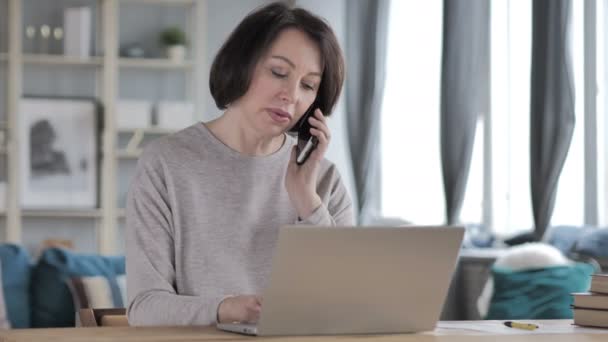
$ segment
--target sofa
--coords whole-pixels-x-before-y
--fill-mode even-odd
[[[506,247],[500,248],[477,248],[473,246],[467,246],[461,252],[458,264],[448,294],[441,317],[442,320],[479,320],[484,318],[477,309],[477,300],[481,295],[483,289],[491,274],[494,261],[506,252]],[[604,227],[578,226],[570,226],[561,225],[549,227],[542,241],[555,247],[568,257],[575,260],[593,264],[604,272],[608,272],[608,228]]]
[[[121,256],[108,257],[90,254],[79,254],[64,249],[50,248],[44,251],[39,259],[33,263],[31,258],[22,246],[11,244],[0,244],[0,262],[5,308],[11,328],[52,327],[70,327],[75,325],[75,313],[78,309],[88,307],[124,307],[126,303],[125,296],[125,258]],[[445,320],[469,320],[482,318],[477,310],[476,302],[491,272],[493,261],[503,253],[500,249],[484,248],[464,248],[461,253],[459,264],[453,279],[441,318]],[[590,258],[598,262],[604,271],[608,270],[608,228],[558,226],[550,229],[544,240],[562,251],[566,255],[584,260]],[[0,324],[2,310],[0,299]],[[94,292],[103,294],[91,296]]]
[[[73,327],[75,323],[75,313],[81,308],[90,306],[125,307],[125,256],[103,256],[91,254],[81,254],[58,248],[47,248],[34,263],[26,250],[21,246],[13,244],[0,244],[0,261],[4,304],[4,308],[11,328]]]

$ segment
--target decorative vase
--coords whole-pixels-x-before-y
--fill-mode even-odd
[[[166,50],[167,56],[171,61],[176,62],[183,62],[185,58],[186,50],[185,46],[181,45],[174,45],[172,46],[168,46]]]

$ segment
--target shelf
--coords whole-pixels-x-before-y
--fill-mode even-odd
[[[119,128],[118,127],[117,132],[121,134],[132,134],[136,133],[151,134],[162,135],[171,134],[177,132],[177,130],[176,129],[172,129],[157,127],[149,127],[147,128],[132,129],[126,128]]]
[[[175,62],[165,58],[119,58],[119,67],[134,68],[159,69],[159,70],[176,69],[189,69],[193,67],[192,61]]]
[[[125,208],[113,208],[123,201],[125,187],[131,183],[136,163],[143,158],[146,144],[154,139],[182,130],[153,127],[142,129],[117,129],[117,107],[122,97],[157,102],[174,98],[174,90],[196,106],[197,111],[205,102],[197,95],[199,86],[204,86],[205,74],[198,69],[206,63],[207,40],[191,39],[184,61],[173,62],[161,52],[146,54],[146,58],[121,58],[121,48],[141,38],[153,44],[148,50],[153,51],[160,32],[169,26],[178,26],[189,37],[203,37],[207,34],[205,22],[208,10],[204,0],[130,0],[58,1],[68,3],[89,3],[94,17],[91,29],[92,46],[91,55],[83,58],[65,55],[62,49],[38,49],[36,42],[28,40],[24,31],[26,25],[44,22],[50,25],[57,25],[57,11],[49,6],[22,6],[26,0],[0,0],[0,11],[7,9],[7,20],[0,23],[0,41],[6,38],[0,48],[0,89],[0,112],[5,114],[0,123],[0,133],[4,133],[5,141],[0,146],[0,166],[4,165],[6,176],[6,211],[0,210],[0,223],[4,232],[4,240],[24,244],[33,244],[27,227],[47,227],[51,237],[64,227],[94,227],[96,251],[87,251],[106,255],[119,253],[121,245],[120,240],[126,217]],[[32,207],[21,206],[18,194],[21,186],[14,183],[24,171],[19,163],[10,162],[18,157],[18,150],[8,139],[18,135],[16,122],[19,118],[19,101],[23,93],[71,96],[94,96],[106,110],[99,116],[106,123],[99,142],[99,148],[104,157],[103,164],[98,171],[99,182],[97,189],[100,198],[108,199],[98,208],[81,208],[61,205]],[[88,236],[73,236],[74,245],[81,247],[92,247]],[[130,18],[137,18],[143,13],[159,21],[146,23],[132,22]],[[122,93],[120,88],[126,80],[130,86],[142,87]],[[19,34],[6,35],[7,31]],[[144,83],[151,79],[155,84]],[[253,7],[243,4],[243,9]],[[8,45],[17,49],[7,49]]]
[[[57,210],[49,209],[47,210],[22,210],[21,215],[22,217],[37,218],[100,218],[102,214],[101,210],[97,209],[71,209],[63,210],[59,209]]]
[[[192,5],[194,4],[196,0],[121,0],[121,3],[127,4],[132,3],[140,4],[153,5],[166,5],[175,6],[173,5],[179,6],[188,5]]]
[[[116,154],[117,158],[122,159],[138,159],[141,155],[143,150],[139,149],[135,151],[131,151],[121,150],[117,151]]]
[[[100,66],[103,64],[102,57],[97,57],[83,58],[60,55],[29,54],[24,54],[23,59],[24,63],[28,64],[45,65],[59,65],[82,66]]]

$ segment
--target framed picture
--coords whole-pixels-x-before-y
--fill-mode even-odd
[[[99,107],[94,99],[35,98],[22,98],[20,105],[19,124],[21,192],[21,204],[23,209],[89,209],[97,207],[98,129]]]

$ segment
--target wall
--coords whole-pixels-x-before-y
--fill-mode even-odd
[[[265,0],[207,0],[207,22],[206,31],[208,32],[207,41],[207,49],[205,57],[205,73],[204,87],[201,91],[201,96],[205,96],[205,111],[202,116],[204,121],[213,119],[220,115],[221,111],[217,108],[209,92],[208,79],[208,72],[215,56],[226,39],[239,22],[250,12],[256,8],[273,1]]]
[[[224,41],[242,18],[246,16],[250,11],[272,1],[266,0],[206,0],[207,7],[206,9],[207,17],[205,20],[205,30],[208,34],[205,38],[206,49],[204,57],[202,89],[199,90],[197,95],[204,98],[202,102],[204,106],[203,112],[198,115],[203,121],[208,121],[219,116],[222,112],[217,109],[209,91],[208,80],[208,74],[212,61]],[[119,204],[124,204],[126,193],[126,189],[134,170],[136,163],[133,161],[122,161],[121,165],[118,183],[121,193],[119,200]],[[117,236],[118,252],[124,251],[124,240],[125,220],[119,220],[118,232]],[[120,31],[127,30],[129,28],[124,28]]]
[[[224,41],[240,20],[252,10],[271,1],[267,0],[207,0],[206,39],[206,52],[204,56],[204,86],[197,95],[204,97],[204,111],[200,116],[205,122],[222,114],[215,106],[208,89],[208,71],[215,55]],[[91,252],[96,249],[95,219],[60,219],[26,218],[23,222],[23,233],[24,243],[34,254],[38,245],[46,238],[64,238],[73,240],[78,251]],[[24,89],[26,93],[54,95],[61,95],[81,92],[85,95],[92,95],[95,91],[94,70],[64,70],[27,66],[24,70]],[[344,95],[338,105],[330,120],[330,127],[333,136],[327,157],[336,164],[355,202],[346,131],[346,120],[344,106]],[[343,44],[345,32],[344,24],[345,0],[322,1],[308,0],[295,2],[300,6],[308,9],[326,18],[335,31],[341,43]],[[123,98],[152,98],[160,94],[167,98],[180,98],[175,90],[168,86],[139,89],[140,85],[129,83],[129,77],[121,78],[119,92]],[[141,17],[133,16],[121,21],[121,35],[125,40],[132,36],[136,37],[139,32],[146,32],[141,28],[146,25]],[[118,185],[121,189],[118,200],[122,206],[127,185],[136,163],[124,160],[120,162]],[[122,253],[124,249],[124,220],[120,219],[118,223],[118,251]],[[179,77],[160,74],[157,79],[174,84],[182,83]],[[69,79],[59,83],[38,82],[45,79]],[[57,76],[65,72],[71,73],[69,78]],[[4,219],[0,219],[0,230],[4,230]],[[36,11],[32,8],[23,8],[27,11]],[[6,44],[0,41],[0,48]],[[147,48],[154,53],[154,47]],[[34,5],[31,1],[27,6]],[[75,78],[78,81],[68,81]],[[155,82],[151,79],[148,84]]]

